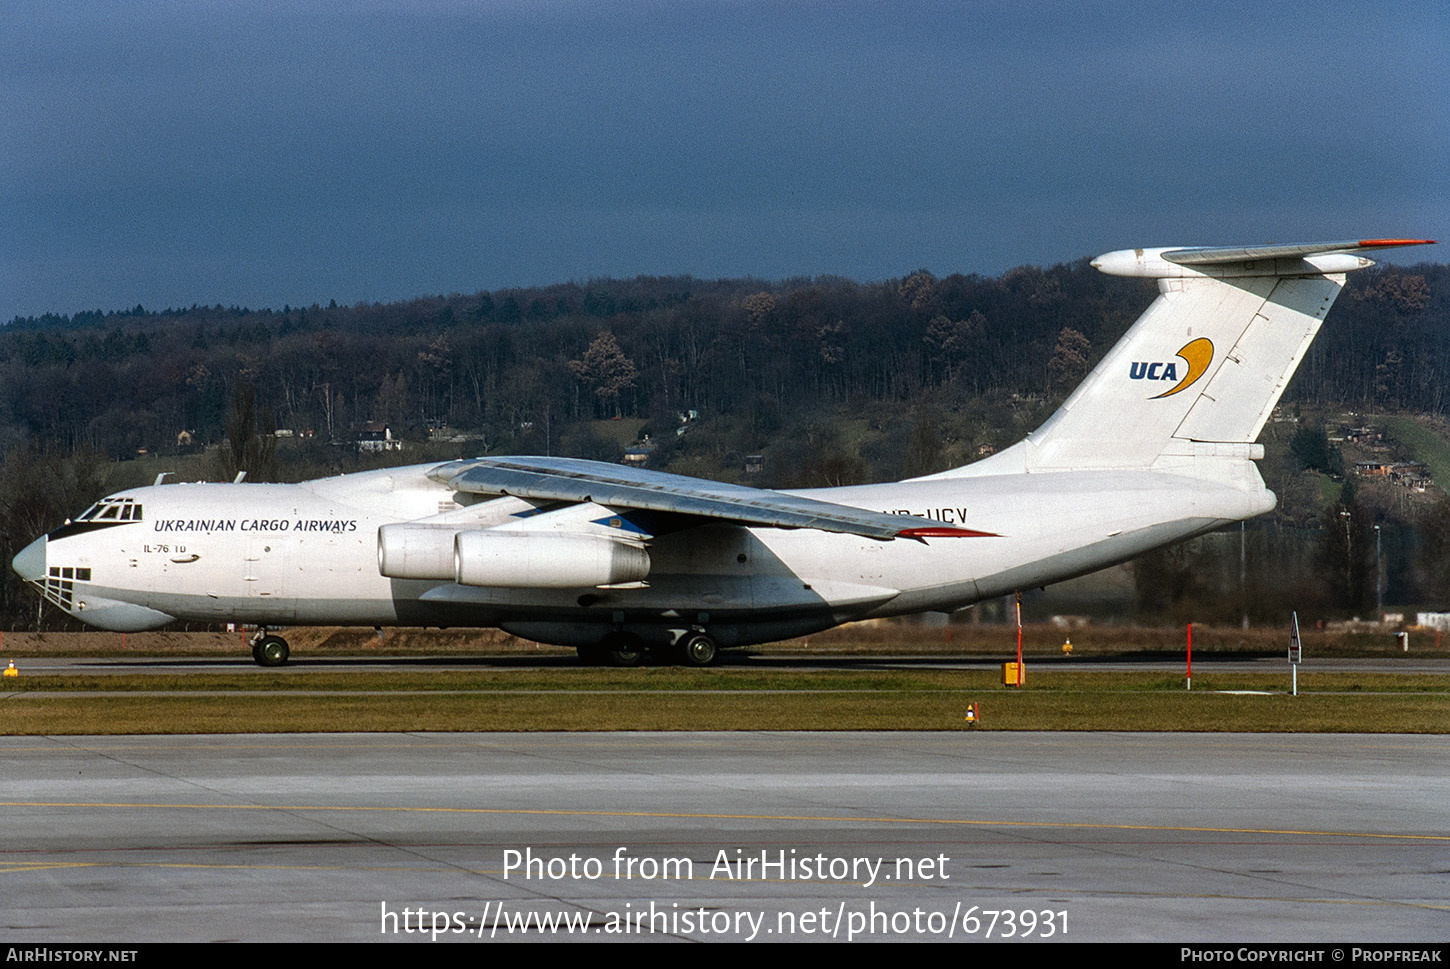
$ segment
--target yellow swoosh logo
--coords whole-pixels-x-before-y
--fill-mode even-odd
[[[1213,358],[1214,348],[1210,340],[1206,338],[1199,338],[1190,342],[1178,351],[1177,355],[1188,363],[1188,369],[1184,377],[1171,389],[1150,399],[1160,399],[1174,395],[1194,384],[1203,376]]]

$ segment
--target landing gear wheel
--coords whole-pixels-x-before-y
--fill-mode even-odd
[[[704,633],[689,633],[677,643],[676,649],[679,660],[683,665],[694,667],[704,667],[712,665],[717,661],[719,652],[717,644],[710,636]]]
[[[641,665],[645,658],[645,650],[643,644],[637,637],[624,633],[608,635],[604,641],[601,648],[607,664],[616,667],[636,667]]]
[[[259,640],[253,647],[253,656],[258,664],[265,667],[277,667],[286,664],[290,654],[290,650],[286,640],[281,637],[273,635],[268,635]]]

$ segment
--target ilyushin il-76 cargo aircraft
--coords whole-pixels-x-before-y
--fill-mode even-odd
[[[784,493],[583,460],[533,457],[487,457],[353,474],[295,484],[158,484],[109,496],[19,552],[12,566],[51,602],[87,624],[111,631],[141,631],[179,620],[254,624],[253,657],[264,666],[286,663],[289,646],[274,630],[291,625],[497,627],[527,639],[576,648],[584,662],[632,666],[650,654],[672,662],[706,666],[725,648],[800,636],[860,619],[960,608],[993,597],[1078,576],[1273,509],[1276,501],[1253,464],[1264,452],[1255,440],[1351,271],[1373,264],[1359,253],[1432,240],[1376,239],[1321,244],[1121,250],[1092,260],[1102,273],[1158,280],[1158,298],[1046,423],[1011,448],[964,467],[893,483]]]

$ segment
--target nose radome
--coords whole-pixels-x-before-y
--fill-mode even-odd
[[[28,545],[15,556],[12,561],[12,567],[17,574],[27,581],[33,582],[42,581],[46,576],[46,552],[47,538],[42,536]]]

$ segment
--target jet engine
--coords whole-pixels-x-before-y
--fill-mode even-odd
[[[387,578],[453,581],[469,586],[515,588],[574,588],[625,584],[645,580],[651,567],[648,553],[642,546],[603,536],[554,531],[475,529],[461,532],[452,527],[394,524],[382,526],[378,532],[378,560],[380,573]]]
[[[450,581],[454,579],[454,539],[456,527],[445,528],[403,524],[389,524],[378,529],[378,561],[380,574],[387,578]]]
[[[571,588],[604,586],[640,582],[647,577],[650,567],[649,553],[641,546],[601,536],[561,532],[484,530],[458,532],[454,540],[454,581],[471,586],[521,588]]]

